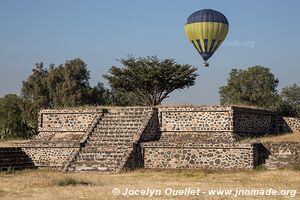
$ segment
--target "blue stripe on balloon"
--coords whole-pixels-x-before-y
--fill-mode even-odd
[[[209,9],[202,9],[204,10],[200,10],[193,13],[188,17],[186,25],[187,24],[198,22],[216,22],[226,24],[228,25],[229,24],[227,18],[221,13],[215,10]]]

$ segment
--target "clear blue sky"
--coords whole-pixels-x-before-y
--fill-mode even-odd
[[[47,66],[52,63],[57,64],[78,57],[86,62],[91,73],[92,85],[99,81],[105,82],[102,76],[113,65],[118,65],[117,59],[128,55],[141,56],[156,55],[160,58],[174,58],[180,63],[188,63],[199,67],[198,71],[199,75],[194,87],[175,93],[163,103],[217,104],[219,100],[218,88],[226,83],[228,72],[233,68],[245,68],[255,65],[262,65],[270,68],[280,82],[280,88],[293,83],[300,85],[299,51],[300,41],[300,28],[299,24],[300,16],[300,1],[264,0],[243,1],[237,0],[216,1],[208,0],[153,0],[149,1],[133,0],[109,0],[105,1],[95,0],[53,0],[49,1],[41,0],[0,0],[0,96],[10,93],[20,94],[21,82],[28,77],[35,63],[42,62]],[[201,59],[187,39],[184,32],[184,24],[187,18],[192,12],[205,8],[211,8],[222,12],[228,19],[230,27],[225,43],[214,55],[209,61],[211,67],[203,69]],[[241,42],[239,47],[236,42]]]

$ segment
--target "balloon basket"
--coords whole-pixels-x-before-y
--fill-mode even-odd
[[[209,63],[205,62],[203,64],[204,67],[209,67]]]

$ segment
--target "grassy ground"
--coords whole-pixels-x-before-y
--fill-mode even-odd
[[[163,195],[150,197],[142,196],[125,196],[121,195],[117,196],[112,195],[112,189],[118,187],[123,192],[126,187],[133,189],[146,189],[148,188],[162,190],[169,188],[179,189],[190,188],[198,188],[203,191],[210,189],[267,189],[271,188],[279,190],[286,189],[292,189],[300,192],[300,171],[287,170],[275,171],[264,171],[266,170],[254,171],[222,172],[188,171],[170,170],[156,171],[158,170],[137,170],[137,171],[111,175],[94,172],[84,173],[63,173],[55,171],[45,170],[28,170],[19,172],[11,173],[0,172],[0,199],[22,199],[27,200],[40,199],[38,200],[49,199],[95,199],[99,200],[120,199],[211,199],[292,199],[300,199],[299,193],[294,198],[279,196],[260,197],[254,196],[250,197],[242,196],[236,198],[232,197],[218,196],[210,196],[207,194],[200,194],[200,196],[167,196]]]
[[[0,199],[3,200],[17,199],[32,200],[38,199],[43,200],[95,199],[99,200],[122,199],[134,199],[138,200],[145,199],[202,199],[207,200],[220,199],[224,200],[229,199],[243,199],[247,200],[258,199],[264,199],[268,200],[275,199],[300,199],[300,171],[289,169],[284,170],[268,171],[261,169],[262,170],[246,171],[214,172],[210,172],[199,170],[142,170],[112,175],[94,172],[84,173],[62,173],[57,171],[45,170],[28,170],[17,172],[0,172]],[[297,190],[297,194],[294,198],[281,196],[240,196],[236,198],[228,196],[210,196],[207,194],[200,194],[200,196],[169,196],[161,195],[150,197],[140,195],[136,196],[112,195],[112,189],[118,187],[122,193],[127,188],[138,190],[150,188],[159,190],[163,193],[166,188],[181,189],[188,188],[199,189],[206,192],[210,189],[266,189],[272,188],[278,190],[286,189]],[[270,141],[278,142],[283,141],[295,141],[300,142],[300,133],[292,133],[279,136],[265,137],[257,139],[251,139],[245,140],[250,142],[257,141],[261,142]],[[10,146],[23,141],[7,141],[5,142],[0,142],[0,147]]]

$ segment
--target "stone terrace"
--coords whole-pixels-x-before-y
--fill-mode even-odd
[[[260,155],[263,148],[256,144],[250,144],[238,143],[244,137],[262,136],[269,133],[278,133],[280,125],[285,127],[281,129],[286,129],[292,123],[285,123],[274,113],[269,111],[258,109],[230,106],[163,106],[158,108],[161,133],[160,140],[155,142],[147,143],[142,144],[144,155],[144,168],[193,168],[218,169],[251,169],[258,164],[262,164],[267,157]],[[294,122],[293,127],[296,127]]]
[[[30,142],[20,145],[21,149],[28,155],[37,167],[49,167],[58,168],[68,171],[89,171],[94,170],[104,172],[118,172],[125,169],[133,169],[138,167],[153,168],[194,168],[217,169],[252,169],[255,165],[263,163],[268,156],[258,144],[243,144],[239,142],[243,137],[256,136],[283,131],[299,131],[299,119],[291,118],[286,119],[279,117],[274,113],[264,110],[240,107],[220,106],[160,106],[155,108],[147,107],[104,107],[76,109],[50,110],[41,110],[39,117],[39,134]]]
[[[94,170],[106,172],[114,172],[122,170],[124,168],[134,168],[142,165],[141,151],[139,145],[140,142],[150,141],[158,139],[158,133],[157,110],[150,107],[97,107],[99,108],[87,109],[41,110],[39,120],[39,133],[34,139],[29,142],[19,145],[23,151],[27,153],[37,167],[49,167],[58,168],[71,171],[87,171]]]

